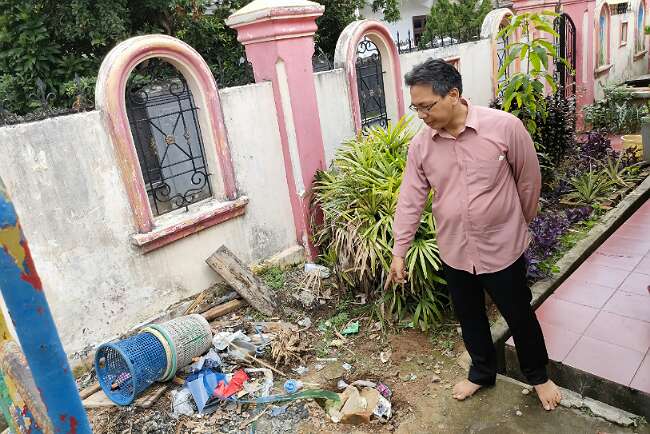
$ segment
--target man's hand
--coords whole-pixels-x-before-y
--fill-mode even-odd
[[[397,256],[393,256],[388,276],[385,284],[384,289],[386,289],[390,286],[391,282],[393,282],[401,284],[405,283],[407,276],[404,258]]]

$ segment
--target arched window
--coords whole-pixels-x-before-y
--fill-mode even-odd
[[[350,23],[339,36],[335,52],[334,67],[343,68],[346,72],[350,93],[351,106],[354,114],[355,129],[358,133],[363,130],[364,126],[377,122],[381,124],[388,121],[397,122],[404,114],[404,96],[402,86],[402,77],[397,47],[386,25],[374,20],[360,20]],[[369,49],[377,55],[373,58],[368,52]],[[383,87],[383,91],[379,90],[379,84]],[[375,73],[369,73],[373,68]],[[372,76],[366,78],[366,73]]]
[[[189,206],[202,200],[212,197],[211,174],[206,161],[206,154],[197,113],[198,109],[184,76],[170,64],[155,58],[146,60],[135,68],[128,79],[125,97],[127,114],[150,207],[154,218],[178,209],[188,210]]]
[[[608,3],[602,3],[598,17],[596,47],[596,67],[601,67],[609,64],[609,59],[610,19],[610,13]]]
[[[95,90],[96,105],[107,125],[116,153],[122,177],[132,210],[136,233],[131,236],[132,242],[147,252],[244,213],[248,199],[244,196],[238,197],[218,92],[212,73],[202,57],[192,48],[178,39],[163,35],[148,35],[131,38],[119,44],[108,53],[101,65]]]
[[[513,12],[505,7],[499,9],[495,9],[489,12],[484,19],[481,30],[481,38],[490,39],[492,47],[492,75],[493,95],[499,98],[498,91],[499,84],[515,71],[517,67],[516,62],[510,65],[504,76],[498,76],[499,71],[507,57],[508,52],[507,45],[517,39],[515,34],[508,37],[499,36],[499,32],[505,27],[508,26],[513,16]]]
[[[641,52],[645,50],[645,2],[642,0],[639,3],[636,16],[637,20],[636,22],[635,43],[635,49],[637,53]]]

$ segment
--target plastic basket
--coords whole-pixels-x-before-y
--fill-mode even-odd
[[[169,338],[171,345],[176,351],[176,357],[177,369],[180,369],[192,363],[193,358],[203,355],[212,346],[212,332],[208,322],[202,315],[194,314],[177,318],[161,324],[157,325],[156,329],[162,331],[165,336]]]
[[[165,336],[158,330],[154,327],[149,326],[141,330],[143,332],[147,332],[152,334],[157,337],[162,344],[165,350],[167,363],[167,366],[165,371],[161,378],[157,381],[166,381],[172,378],[176,371],[176,354],[175,350],[171,346],[171,344]]]
[[[103,344],[97,349],[95,357],[95,368],[100,385],[106,395],[115,403],[121,405],[128,405],[143,391],[162,376],[167,368],[167,358],[164,346],[157,337],[150,333],[145,332],[117,342]]]

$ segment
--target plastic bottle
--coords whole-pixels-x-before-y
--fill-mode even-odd
[[[298,380],[290,379],[291,380],[287,380],[284,384],[284,390],[287,394],[291,394],[295,393],[299,390],[302,389],[303,385],[302,381]]]

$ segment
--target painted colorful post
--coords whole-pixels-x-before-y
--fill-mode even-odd
[[[40,394],[50,420],[56,433],[82,434],[91,433],[87,417],[78,394],[77,388],[64,351],[25,238],[22,232],[17,215],[3,183],[0,178],[0,289],[14,325],[23,351],[33,374],[33,380]]]
[[[311,187],[316,171],[325,169],[325,155],[313,73],[312,58],[314,50],[314,34],[317,29],[315,21],[324,12],[324,7],[317,3],[305,0],[255,0],[229,17],[225,24],[237,30],[239,41],[245,46],[247,58],[252,63],[256,82],[271,81],[273,89],[284,160],[285,169],[298,241],[303,245],[311,258],[318,255],[311,241],[310,226],[311,221],[310,208]]]

